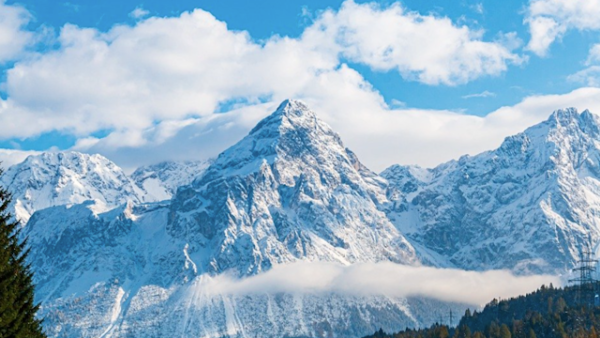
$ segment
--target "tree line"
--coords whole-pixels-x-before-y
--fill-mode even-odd
[[[390,335],[382,330],[364,338],[598,338],[598,330],[600,330],[600,308],[594,304],[594,290],[600,290],[600,285],[596,283],[585,288],[586,292],[580,292],[581,288],[576,287],[556,288],[552,285],[544,286],[532,293],[507,300],[494,300],[485,306],[483,310],[471,312],[468,308],[456,327],[451,327],[437,323],[426,329],[407,329]]]

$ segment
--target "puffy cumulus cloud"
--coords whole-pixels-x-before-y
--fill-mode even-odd
[[[398,2],[386,8],[375,3],[357,4],[352,1],[345,1],[338,12],[331,10],[324,12],[304,34],[304,39],[317,45],[333,46],[343,56],[351,61],[365,64],[377,70],[396,70],[405,78],[432,85],[444,84],[449,85],[462,84],[485,75],[497,75],[505,71],[509,63],[520,63],[525,60],[512,52],[516,41],[514,33],[493,42],[482,41],[483,31],[455,25],[450,19],[408,11]]]
[[[575,92],[552,99],[554,105],[539,104],[522,111],[525,102],[485,117],[471,116],[450,111],[389,107],[378,91],[355,70],[342,61],[348,59],[379,69],[398,70],[405,76],[427,83],[455,84],[483,75],[497,74],[519,58],[509,52],[516,44],[514,35],[506,35],[496,42],[484,42],[479,31],[456,25],[446,18],[409,12],[399,4],[383,7],[346,1],[338,11],[326,10],[297,38],[275,36],[260,43],[252,40],[248,33],[229,30],[225,24],[201,9],[184,13],[177,17],[142,19],[133,26],[119,25],[106,32],[66,25],[59,34],[57,49],[18,62],[7,74],[5,86],[8,98],[0,101],[0,138],[27,137],[55,130],[79,136],[75,150],[101,153],[127,168],[168,159],[196,159],[214,156],[241,138],[259,120],[271,112],[285,98],[302,99],[339,132],[346,143],[371,169],[380,170],[394,163],[432,166],[468,153],[472,154],[498,146],[503,138],[547,117],[554,109],[577,104],[569,99]],[[89,136],[99,131],[109,131],[109,136],[100,138]],[[390,34],[380,34],[384,25]],[[535,102],[546,102],[546,96]]]
[[[538,55],[543,56],[547,54],[549,47],[556,39],[560,39],[569,29],[576,29],[581,31],[588,30],[600,30],[600,0],[530,0],[525,20],[529,26],[531,38],[527,46],[527,48]]]
[[[340,133],[347,146],[353,150],[366,165],[378,171],[394,163],[433,166],[449,160],[456,159],[465,154],[475,154],[498,147],[506,136],[521,132],[530,126],[547,119],[554,110],[566,107],[574,107],[580,110],[588,109],[593,112],[600,113],[600,88],[582,88],[569,93],[558,95],[536,95],[528,97],[516,105],[503,107],[483,117],[463,114],[455,112],[413,109],[390,109],[372,104],[368,109],[368,115],[359,109],[353,110],[350,102],[343,110],[336,110],[332,107],[323,107],[322,111],[327,114],[319,114]],[[364,100],[361,107],[367,107],[368,100]]]
[[[224,102],[240,99],[252,102],[266,98],[276,101],[289,97],[307,97],[315,93],[322,99],[333,100],[319,93],[335,91],[324,85],[352,76],[352,84],[360,84],[351,91],[366,91],[369,96],[373,90],[360,75],[342,64],[340,57],[346,57],[379,69],[397,69],[406,77],[433,84],[439,83],[448,84],[462,83],[480,76],[499,73],[505,70],[507,63],[518,59],[502,43],[481,41],[481,32],[471,30],[465,26],[455,26],[450,19],[407,12],[398,4],[383,8],[368,4],[359,5],[347,0],[338,11],[326,11],[297,39],[276,36],[258,44],[245,32],[232,31],[210,14],[200,9],[169,18],[148,18],[137,22],[135,26],[119,25],[106,32],[66,25],[62,28],[58,40],[59,48],[18,63],[8,72],[5,86],[8,97],[0,109],[0,138],[26,137],[53,130],[59,130],[83,136],[98,130],[114,129],[121,133],[139,133],[159,122],[211,115]]]
[[[261,45],[252,42],[247,33],[230,31],[225,24],[201,9],[172,18],[149,18],[133,26],[118,26],[105,33],[69,25],[62,28],[59,38],[60,48],[19,63],[8,71],[5,87],[8,97],[0,109],[0,136],[5,137],[25,137],[53,130],[60,130],[80,135],[85,135],[101,129],[115,129],[122,133],[140,131],[162,121],[210,115],[224,102],[237,98],[253,101],[264,96],[272,96],[278,100],[302,92],[303,88],[311,86],[319,72],[336,71],[337,59],[303,47],[299,40],[275,37]]]
[[[76,150],[91,153],[101,153],[120,165],[127,172],[131,172],[139,166],[154,163],[165,160],[186,160],[207,159],[215,157],[222,151],[242,138],[258,121],[276,108],[274,104],[250,105],[224,114],[215,114],[200,118],[194,118],[178,121],[165,121],[137,133],[127,132],[123,133],[115,132],[104,138],[89,137],[80,139],[73,148]],[[130,139],[143,140],[143,145],[133,145],[123,146],[124,140]]]
[[[498,297],[507,298],[531,292],[544,284],[560,285],[561,281],[558,277],[546,275],[516,276],[507,271],[499,270],[480,272],[451,269],[440,269],[428,267],[417,267],[386,263],[366,263],[344,266],[331,263],[296,263],[276,267],[263,274],[243,279],[237,279],[227,275],[199,278],[194,287],[201,288],[204,293],[226,295],[269,294],[285,293],[298,294],[333,293],[357,296],[426,297],[443,301],[482,305]]]
[[[16,58],[33,39],[33,34],[25,29],[25,27],[30,21],[32,17],[26,9],[17,5],[7,5],[4,0],[0,0],[0,63],[2,63]]]

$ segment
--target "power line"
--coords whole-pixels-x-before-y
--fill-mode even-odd
[[[579,276],[568,281],[577,287],[577,302],[581,305],[594,305],[596,293],[596,284],[597,280],[593,277],[596,270],[597,259],[592,259],[592,255],[590,250],[587,248],[580,252],[580,258],[577,262],[578,266],[572,270],[574,274]]]

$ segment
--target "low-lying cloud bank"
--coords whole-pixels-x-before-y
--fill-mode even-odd
[[[483,305],[495,298],[507,298],[531,292],[544,284],[561,285],[560,277],[548,275],[516,276],[505,270],[494,270],[479,272],[454,269],[440,269],[429,267],[413,267],[386,262],[384,263],[364,263],[347,266],[331,263],[296,263],[276,267],[266,273],[243,279],[238,279],[226,274],[213,277],[203,276],[196,281],[195,287],[202,288],[203,292],[211,294],[234,295],[291,293],[300,294],[336,293],[358,296],[425,297],[450,302],[457,302],[475,305]]]

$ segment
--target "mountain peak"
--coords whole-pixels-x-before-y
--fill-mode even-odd
[[[143,200],[143,194],[117,165],[106,158],[97,154],[93,155],[70,151],[63,152],[48,152],[29,156],[22,163],[16,164],[7,169],[1,180],[2,184],[8,188],[13,194],[13,206],[18,220],[25,224],[35,211],[58,205],[71,205],[90,200],[96,201],[108,208],[116,206],[131,200],[138,201]]]
[[[306,113],[315,115],[304,102],[300,100],[290,99],[286,99],[280,104],[275,113],[283,114],[284,115],[301,116]]]
[[[347,158],[346,150],[338,134],[334,131],[301,101],[293,100],[285,100],[273,113],[262,120],[251,130],[249,134],[236,144],[219,155],[208,171],[227,175],[256,172],[261,166],[264,160],[271,165],[275,160],[284,161],[289,161],[293,159],[305,159],[316,165],[331,157]]]
[[[566,125],[571,123],[574,121],[578,120],[580,115],[577,109],[572,107],[568,108],[555,110],[550,116],[548,120],[553,122],[557,122],[561,125]]]
[[[552,113],[547,121],[552,127],[556,128],[574,126],[586,133],[590,133],[597,135],[600,128],[600,121],[598,117],[593,114],[588,110],[585,110],[581,113],[575,108],[558,109]]]
[[[275,111],[257,124],[250,133],[251,135],[257,133],[257,131],[265,129],[267,126],[278,129],[285,129],[294,128],[309,123],[318,119],[315,113],[304,103],[298,100],[291,100],[287,99],[282,102]]]

